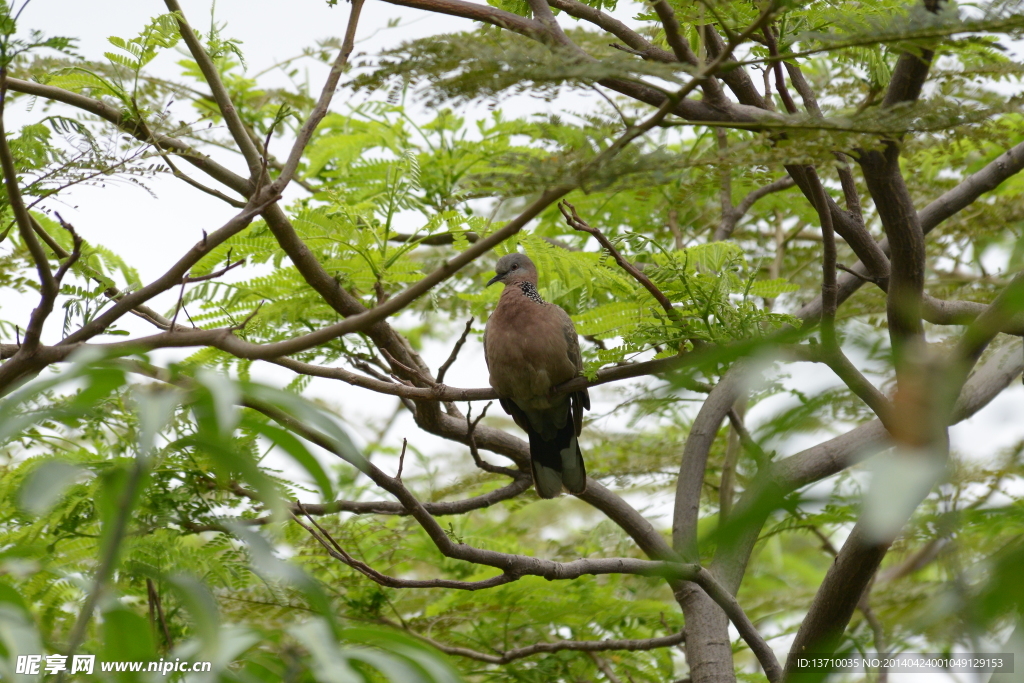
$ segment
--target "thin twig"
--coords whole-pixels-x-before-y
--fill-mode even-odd
[[[19,344],[19,354],[26,358],[38,348],[44,322],[51,312],[59,290],[59,284],[55,279],[50,267],[47,255],[32,229],[32,220],[21,195],[14,158],[10,148],[4,123],[7,88],[7,70],[4,66],[0,71],[0,168],[7,191],[8,199],[23,241],[30,254],[38,273],[40,285],[40,302],[31,314],[23,342]],[[19,363],[7,364],[16,369]]]
[[[588,656],[607,679],[609,683],[623,683],[614,672],[608,662],[594,653],[589,651],[586,652]]]
[[[399,460],[399,464],[396,476],[397,479],[401,479],[402,474],[404,466],[404,462],[407,448],[407,439],[403,437],[402,447]]]
[[[55,213],[61,226],[72,236],[73,244],[72,252],[60,266],[54,276],[55,283],[59,287],[65,275],[68,271],[80,258],[83,244],[83,240],[71,224],[65,222],[59,213]]]
[[[869,275],[862,274],[851,268],[837,262],[836,268],[847,273],[848,273],[865,282],[875,284],[881,286],[881,282],[876,278]]]
[[[186,276],[183,281],[183,284],[188,284],[206,281],[218,278],[233,269],[243,265],[246,263],[246,257],[234,262],[230,262],[224,267],[218,270],[202,276]]]
[[[679,313],[672,305],[670,301],[652,281],[646,275],[627,260],[621,254],[606,236],[597,229],[592,227],[578,215],[575,207],[564,199],[558,206],[568,225],[576,230],[585,232],[595,237],[600,244],[612,255],[618,265],[630,275],[648,291],[653,296],[672,319],[678,322],[681,318]]]
[[[756,461],[759,469],[768,464],[769,460],[767,455],[757,442],[752,438],[749,432],[746,428],[741,417],[735,408],[731,408],[727,415],[734,430],[745,450],[747,450]]]
[[[493,654],[478,651],[462,647],[448,645],[418,633],[406,629],[410,634],[447,654],[493,664],[502,664],[538,654],[549,654],[564,651],[598,652],[619,650],[628,651],[645,651],[676,646],[685,642],[685,632],[681,631],[672,635],[645,639],[574,640],[566,640],[551,642],[542,642]]]
[[[265,303],[265,300],[261,300],[254,310],[241,322],[235,324],[228,328],[231,331],[236,331],[244,329],[257,315]],[[187,316],[187,311],[185,311]]]
[[[392,354],[385,349],[381,347],[380,352],[392,366],[403,373],[407,379],[420,382],[422,384],[432,388],[437,386],[437,382],[419,370],[409,366],[396,359]]]
[[[361,573],[380,585],[393,588],[442,588],[474,591],[498,586],[516,581],[519,577],[507,573],[503,573],[489,579],[478,581],[462,581],[442,579],[415,580],[398,578],[383,574],[365,563],[354,558],[342,548],[334,538],[311,516],[305,513],[300,503],[295,502],[300,512],[315,526],[315,530],[301,521],[294,513],[292,519],[310,534],[331,556]]]
[[[559,562],[521,555],[505,553],[472,546],[452,539],[446,531],[399,479],[390,477],[371,463],[367,463],[364,473],[376,484],[394,496],[412,515],[444,556],[484,566],[499,568],[513,580],[524,575],[540,576],[550,580],[566,580],[585,575],[630,574],[661,577],[671,581],[692,581],[698,584],[726,613],[763,667],[770,683],[780,683],[782,670],[776,657],[733,596],[708,571],[697,564],[672,561],[644,560],[623,557],[611,558],[585,558],[567,562]],[[331,441],[275,407],[247,402],[248,407],[258,410],[291,431],[334,453],[337,447]],[[482,586],[467,587],[465,582],[454,582],[456,587],[472,590]],[[326,549],[329,542],[319,537],[319,541]]]
[[[351,0],[350,15],[343,44],[336,58],[316,104],[298,133],[288,157],[283,164],[279,176],[274,182],[275,189],[280,192],[290,181],[297,169],[303,154],[317,127],[327,113],[341,75],[347,66],[349,57],[354,47],[355,36],[364,0]]]
[[[148,594],[151,607],[151,614],[155,607],[156,616],[161,628],[165,643],[165,647],[167,651],[172,650],[174,645],[165,616],[160,596],[152,579],[147,578],[146,581]]]
[[[448,358],[440,367],[437,373],[436,382],[439,384],[443,383],[445,375],[455,361],[471,330],[475,317],[471,317],[466,324],[465,329],[452,350]]]
[[[519,477],[524,476],[523,472],[504,467],[493,465],[485,461],[479,453],[478,447],[475,438],[475,431],[479,423],[485,416],[493,402],[488,402],[475,420],[472,419],[472,404],[469,404],[466,417],[467,429],[467,444],[469,447],[471,455],[477,467],[487,472],[506,475],[515,479]]]

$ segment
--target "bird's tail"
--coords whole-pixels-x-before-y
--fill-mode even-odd
[[[528,430],[533,476],[538,495],[542,498],[554,498],[560,494],[564,485],[565,489],[574,494],[582,494],[586,489],[586,472],[572,419],[567,420],[565,426],[558,431],[554,439],[546,440],[532,430]]]

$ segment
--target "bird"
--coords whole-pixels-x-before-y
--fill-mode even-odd
[[[531,467],[536,491],[541,498],[556,498],[564,489],[578,496],[586,491],[586,472],[578,440],[582,426],[583,409],[590,410],[590,399],[586,388],[566,394],[551,395],[551,389],[580,375],[583,367],[577,333],[570,317],[561,307],[543,300],[537,290],[538,272],[532,261],[523,253],[511,253],[497,260],[495,276],[485,286],[501,282],[505,286],[497,305],[487,322],[484,334],[484,349],[490,384],[497,394],[501,406],[529,436]]]

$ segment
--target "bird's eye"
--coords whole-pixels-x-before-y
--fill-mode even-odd
[[[519,268],[518,264],[514,264],[512,267],[512,270],[515,270]]]

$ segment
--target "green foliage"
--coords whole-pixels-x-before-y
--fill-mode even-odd
[[[539,43],[513,33],[482,29],[478,31],[437,36],[409,42],[382,54],[374,71],[354,78],[350,85],[357,89],[400,88],[409,83],[429,85],[423,92],[427,104],[435,107],[447,102],[458,104],[527,92],[550,99],[568,87],[591,84],[606,78],[636,79],[642,76],[654,76],[679,85],[685,77],[685,65],[636,60],[606,46],[600,46],[588,32],[574,32],[569,34],[589,47],[597,48],[600,60],[587,60],[567,51],[551,50]],[[512,0],[505,9],[513,11],[527,4],[519,0]]]
[[[78,606],[88,594],[107,590],[100,624],[90,628],[81,649],[104,660],[155,661],[161,657],[213,662],[213,675],[220,678],[243,656],[247,664],[237,673],[269,681],[295,665],[326,680],[374,681],[378,671],[389,680],[429,683],[454,683],[460,679],[450,667],[417,641],[379,628],[341,628],[321,586],[298,566],[281,559],[265,537],[240,525],[235,531],[248,545],[247,551],[219,537],[190,536],[187,529],[203,520],[219,520],[217,501],[238,507],[223,495],[231,486],[251,485],[254,499],[285,520],[282,495],[294,494],[295,486],[275,478],[257,466],[257,437],[286,453],[316,482],[325,500],[334,498],[332,479],[306,446],[289,433],[234,405],[241,400],[268,406],[317,429],[359,469],[366,462],[333,420],[292,394],[253,384],[231,382],[214,373],[201,373],[177,388],[159,389],[128,384],[126,368],[146,371],[146,359],[95,360],[83,357],[64,373],[32,382],[0,401],[0,443],[10,457],[33,441],[54,443],[53,454],[18,459],[0,475],[4,524],[0,530],[5,578],[0,584],[0,668],[10,674],[17,654],[59,651],[77,614],[66,606]],[[214,592],[237,593],[264,581],[276,592],[292,592],[314,615],[293,623],[286,637],[224,622]],[[159,604],[163,632],[159,638],[138,608],[140,592],[152,611]],[[111,561],[124,567],[115,577],[96,573],[95,585],[69,578],[89,574]],[[307,653],[297,660],[294,651],[300,643]],[[142,680],[127,674],[118,680]]]
[[[522,249],[538,265],[541,296],[569,311],[581,336],[587,376],[623,363],[685,354],[694,364],[675,374],[594,390],[595,410],[581,437],[591,477],[626,496],[666,536],[672,523],[665,512],[699,400],[738,358],[759,353],[779,330],[793,328],[786,343],[805,344],[811,334],[791,314],[821,291],[818,215],[796,188],[763,196],[738,222],[731,241],[712,241],[726,209],[785,174],[785,165],[813,163],[838,202],[837,151],[852,155],[899,138],[907,188],[919,209],[1024,139],[1018,91],[1024,67],[1004,43],[1021,32],[1020,3],[997,2],[969,10],[946,3],[936,16],[892,0],[861,3],[786,3],[775,25],[780,45],[817,93],[826,118],[776,111],[742,127],[697,126],[672,117],[604,164],[592,162],[651,110],[624,99],[591,99],[541,115],[511,117],[524,94],[552,103],[562,93],[588,94],[609,81],[673,90],[690,78],[690,66],[637,58],[561,13],[557,18],[592,61],[492,27],[416,40],[364,59],[348,76],[349,108],[334,103],[299,162],[302,195],[281,208],[328,277],[367,308],[396,295],[503,225],[549,186],[571,184],[568,200],[672,302],[672,314],[587,235],[572,230],[551,206],[525,229],[418,300],[392,323],[414,351],[452,338],[453,322],[475,315],[477,333],[500,293],[483,287],[498,255]],[[545,653],[497,665],[471,658],[444,658],[412,634],[495,658],[541,642],[662,637],[685,626],[670,589],[661,581],[619,574],[557,583],[530,577],[486,591],[385,588],[333,556],[290,518],[291,502],[380,504],[380,493],[363,477],[368,461],[395,472],[400,451],[388,415],[374,416],[356,447],[341,416],[304,398],[311,377],[297,374],[282,390],[251,381],[255,363],[202,347],[180,362],[154,366],[157,357],[80,358],[59,376],[48,371],[0,400],[0,677],[10,677],[16,652],[63,653],[89,595],[102,595],[79,650],[108,659],[213,661],[216,680],[544,682],[599,679],[604,661],[625,681],[676,680],[687,672],[679,650]],[[719,433],[710,450],[700,499],[699,548],[703,561],[764,523],[738,595],[750,619],[774,638],[792,634],[859,511],[865,480],[855,468],[805,491],[764,493],[739,512],[728,504],[763,485],[764,467],[820,439],[874,419],[864,402],[839,381],[808,392],[782,370],[769,370],[764,385],[749,387],[748,444]],[[1002,633],[1020,616],[1020,445],[980,462],[954,454],[948,480],[929,496],[887,559],[868,598],[891,649],[953,649]],[[110,38],[114,50],[95,62],[30,57],[42,47],[70,54],[68,39],[20,38],[2,3],[3,58],[13,75],[103,100],[132,125],[178,138],[203,154],[230,144],[199,65],[182,59],[180,83],[151,77],[152,60],[181,41],[175,15],[156,16],[135,38]],[[180,324],[225,329],[252,343],[276,342],[324,328],[359,310],[330,304],[300,274],[262,218],[207,253],[188,275],[211,279],[186,283],[162,312]],[[116,137],[87,116],[47,112],[8,136],[26,202],[43,202],[80,183],[136,182],[168,169],[160,151]],[[1024,181],[1018,175],[936,228],[928,241],[928,294],[988,302],[1024,263]],[[529,493],[441,521],[452,542],[548,559],[642,555],[623,530],[575,498],[541,502]],[[343,513],[316,517],[344,552],[389,577],[485,580],[498,570],[444,558],[409,516]],[[316,101],[305,84],[276,89],[246,69],[241,45],[213,20],[202,39],[247,129],[280,160]],[[88,240],[62,286],[48,334],[67,337],[143,284],[136,270],[113,250]],[[462,447],[420,450],[410,434],[403,481],[422,501],[445,502],[493,493],[508,481],[477,469]],[[866,286],[840,309],[839,336],[874,384],[891,392],[884,295]],[[0,208],[0,303],[40,295],[36,269],[3,190]],[[383,382],[394,370],[379,352],[377,332],[344,336],[291,356],[295,361],[347,367]],[[916,106],[878,107],[901,51],[938,50],[924,99]],[[742,30],[757,14],[752,3],[670,2],[696,54],[704,54],[697,23]],[[37,205],[32,209],[53,269],[66,261],[73,237]],[[875,618],[857,613],[843,647],[873,649]],[[651,7],[639,7],[633,25],[662,49],[669,48]],[[341,455],[331,460],[285,424],[308,427]],[[744,644],[733,644],[740,678],[762,681]],[[6,353],[25,326],[13,318],[0,321]],[[752,42],[741,66],[763,66],[768,47]],[[189,122],[162,115],[170,98],[187,103]],[[303,57],[329,62],[335,38],[306,51]],[[524,1],[493,0],[492,6],[528,17]],[[882,238],[877,212],[863,201],[867,230]],[[360,399],[362,389],[334,386],[342,406]],[[852,265],[857,257],[840,239],[838,263]],[[929,338],[939,344],[953,336],[948,327],[933,327]],[[281,70],[297,83],[298,61],[287,59]],[[483,426],[509,427],[510,421],[491,412]],[[615,1],[591,0],[594,9],[615,9]],[[1005,256],[1006,268],[992,273],[993,256]],[[445,424],[464,419],[445,407]]]

